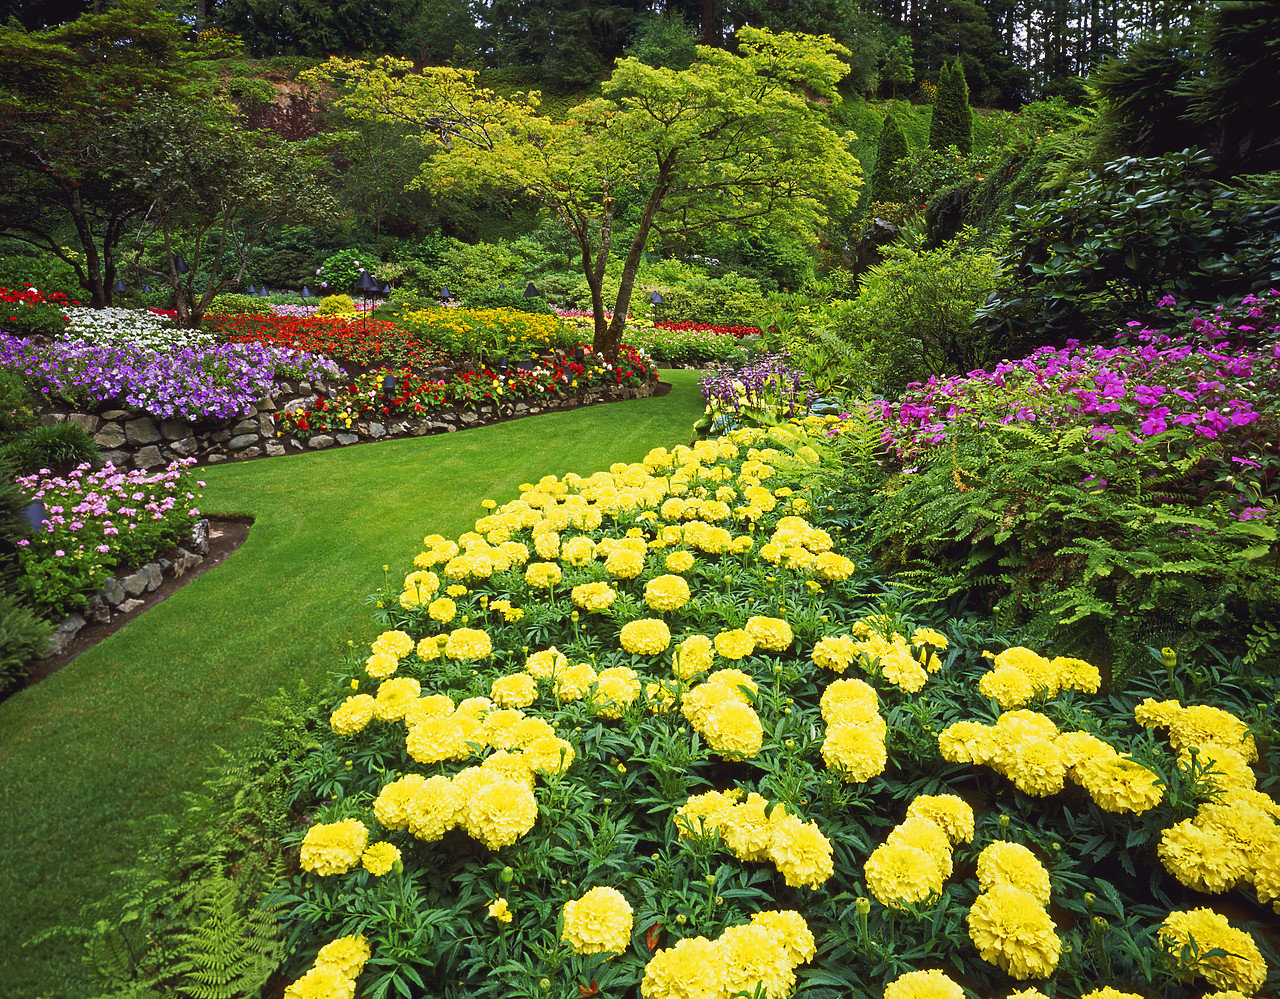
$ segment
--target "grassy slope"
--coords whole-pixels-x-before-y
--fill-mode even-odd
[[[0,828],[0,891],[10,918],[0,921],[0,996],[88,995],[77,978],[77,948],[52,944],[20,950],[19,941],[49,926],[75,923],[79,904],[104,897],[110,872],[132,859],[143,834],[136,820],[180,809],[182,793],[197,784],[214,744],[234,749],[248,730],[254,701],[296,681],[323,682],[328,662],[349,638],[364,643],[377,633],[362,599],[383,580],[382,565],[406,566],[427,532],[455,535],[470,528],[482,498],[510,499],[521,482],[571,471],[586,473],[640,457],[652,447],[686,442],[703,407],[693,371],[663,372],[676,386],[667,397],[552,414],[460,433],[209,468],[201,508],[210,513],[253,515],[256,520],[246,544],[217,570],[202,577],[42,683],[0,705],[0,768],[4,775]]]

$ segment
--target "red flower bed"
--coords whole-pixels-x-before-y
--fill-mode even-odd
[[[703,331],[740,338],[759,335],[759,328],[752,326],[738,326],[718,325],[695,321],[686,321],[676,322],[658,321],[653,324],[657,328],[675,331]]]
[[[256,342],[318,353],[338,361],[369,367],[405,367],[432,363],[435,352],[429,341],[415,337],[391,322],[363,317],[354,319],[337,317],[297,317],[253,314],[228,314],[206,319],[206,328],[232,342]]]

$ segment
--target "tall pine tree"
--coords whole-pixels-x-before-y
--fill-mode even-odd
[[[878,140],[875,167],[872,180],[872,195],[874,201],[889,202],[894,201],[897,193],[893,177],[893,171],[895,164],[907,154],[907,145],[904,134],[894,114],[888,113]]]
[[[954,144],[963,155],[971,153],[973,141],[972,126],[972,112],[969,105],[968,87],[961,62],[958,58],[952,62],[943,65],[934,102],[929,138],[930,147],[942,151]]]

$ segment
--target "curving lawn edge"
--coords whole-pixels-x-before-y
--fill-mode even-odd
[[[201,577],[57,673],[0,705],[0,766],[4,775],[0,828],[0,890],[12,915],[0,928],[0,996],[88,995],[75,945],[53,942],[23,949],[20,942],[52,926],[75,924],[80,904],[103,897],[111,871],[134,857],[147,816],[176,813],[183,793],[200,780],[214,745],[235,749],[250,729],[254,702],[282,688],[322,679],[338,647],[374,635],[363,597],[382,582],[382,566],[411,558],[426,533],[460,534],[480,515],[480,499],[512,497],[521,482],[570,471],[587,474],[618,461],[636,461],[654,446],[686,442],[703,406],[694,371],[662,372],[674,390],[664,397],[609,404],[492,425],[463,433],[391,441],[370,446],[201,469],[205,512],[255,517],[249,540],[220,568]]]

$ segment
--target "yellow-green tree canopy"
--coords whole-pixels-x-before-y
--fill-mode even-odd
[[[371,64],[333,58],[309,77],[341,86],[340,105],[352,116],[399,121],[418,127],[428,156],[416,183],[442,190],[496,187],[528,194],[556,213],[576,242],[593,301],[596,351],[613,352],[619,343],[643,251],[653,236],[718,226],[785,228],[815,238],[822,217],[851,208],[862,180],[859,163],[850,150],[853,135],[839,136],[829,125],[829,105],[839,100],[835,87],[848,69],[839,57],[848,52],[828,37],[740,29],[737,53],[702,46],[692,67],[680,71],[648,66],[633,58],[620,59],[600,98],[580,105],[559,122],[540,114],[537,92],[513,102],[478,87],[473,72],[441,67],[415,73],[408,62],[385,57]],[[604,275],[611,251],[617,198],[644,202],[638,223],[627,247],[611,323],[605,318]]]

